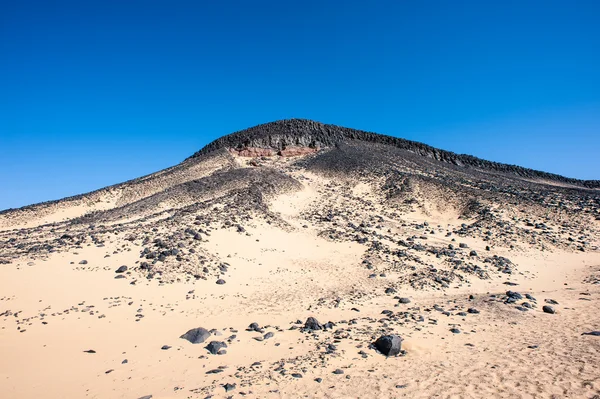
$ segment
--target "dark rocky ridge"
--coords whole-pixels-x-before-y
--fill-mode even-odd
[[[288,146],[315,147],[330,147],[340,142],[354,140],[388,145],[407,150],[428,158],[466,168],[476,168],[513,175],[524,178],[541,179],[595,189],[600,187],[600,180],[581,180],[517,166],[484,160],[470,155],[460,154],[438,149],[421,143],[385,135],[302,119],[289,119],[263,124],[224,136],[210,143],[187,159],[196,158],[222,148],[242,148],[246,147],[269,148],[279,151],[284,149]]]

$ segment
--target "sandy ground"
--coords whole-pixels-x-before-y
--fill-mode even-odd
[[[137,262],[141,248],[131,245],[131,251],[113,253],[123,243],[117,239],[100,248],[92,246],[64,253],[53,253],[45,260],[24,258],[0,268],[0,398],[139,398],[149,394],[154,398],[254,397],[279,398],[591,398],[600,396],[600,337],[581,334],[600,329],[600,285],[584,282],[591,276],[600,276],[600,253],[550,252],[496,250],[497,255],[508,256],[518,265],[520,273],[510,277],[515,286],[505,285],[506,279],[474,280],[469,284],[441,291],[405,289],[395,295],[411,298],[411,304],[399,304],[393,295],[384,295],[387,280],[395,275],[372,279],[360,263],[366,247],[357,244],[325,240],[311,226],[303,227],[298,215],[309,204],[319,185],[280,199],[271,207],[294,227],[288,231],[265,224],[256,225],[247,236],[226,229],[215,231],[204,244],[209,251],[231,265],[221,285],[202,280],[161,285],[156,280],[133,283],[134,275],[115,280],[115,268]],[[368,348],[382,325],[392,326],[395,333],[403,337],[406,356],[388,358]],[[202,344],[194,345],[178,337],[195,326],[214,330],[211,340],[231,339],[225,355],[211,355]],[[536,297],[533,309],[524,313],[490,296],[502,296],[508,289]],[[289,328],[311,316],[336,323],[334,330],[308,333]],[[408,215],[407,220],[459,224],[454,214],[430,212]],[[387,310],[424,315],[422,322],[390,323],[381,312]],[[556,315],[541,312],[549,299],[556,301]],[[472,248],[483,252],[484,243],[473,238],[464,240]],[[252,321],[263,327],[263,333],[245,330]],[[331,342],[336,346],[334,353],[326,354],[323,346]],[[457,315],[468,308],[477,308],[479,314]],[[369,195],[366,187],[356,186],[356,195]],[[259,341],[254,338],[273,332],[274,337]],[[236,388],[226,393],[225,383],[236,384]],[[450,239],[435,238],[446,246]],[[342,298],[336,306],[330,301],[336,297]],[[432,310],[437,306],[450,313]],[[344,374],[332,374],[338,368]]]

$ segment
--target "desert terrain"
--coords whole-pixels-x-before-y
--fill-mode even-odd
[[[262,125],[221,138],[172,168],[98,191],[0,213],[0,398],[596,398],[600,398],[600,181],[582,181],[459,155],[401,139],[301,120],[291,120]],[[394,337],[393,348],[383,348],[381,337]]]

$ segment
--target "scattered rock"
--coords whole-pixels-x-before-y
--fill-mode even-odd
[[[120,266],[116,271],[115,269],[115,273],[123,273],[127,271],[128,269],[129,268],[125,265]]]
[[[228,392],[229,392],[237,388],[235,383],[231,384],[232,383],[226,383],[223,387],[227,393]]]
[[[546,305],[545,304],[542,309],[544,313],[555,314],[555,309],[553,307]]]
[[[323,328],[323,326],[319,323],[317,319],[313,317],[308,317],[308,318],[305,323],[304,328],[308,330],[322,330]]]
[[[215,355],[223,348],[227,348],[227,346],[225,342],[217,341],[212,341],[205,347],[211,354]]]
[[[202,343],[208,339],[211,335],[209,331],[201,327],[191,329],[181,336],[179,338],[185,339],[193,344],[197,344]]]

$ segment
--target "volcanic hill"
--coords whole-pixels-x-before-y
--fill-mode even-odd
[[[591,332],[600,330],[600,181],[576,179],[453,153],[399,138],[300,119],[291,119],[264,124],[218,138],[176,166],[133,180],[77,196],[0,212],[0,397],[96,397],[101,398],[178,397],[443,397],[593,397],[600,394],[600,339]],[[26,383],[35,374],[36,384]]]

